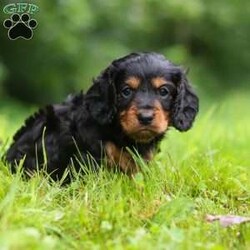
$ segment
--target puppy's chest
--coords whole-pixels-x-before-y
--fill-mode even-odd
[[[105,159],[108,165],[108,167],[112,168],[116,167],[120,168],[121,171],[127,174],[132,176],[138,172],[139,171],[139,167],[136,161],[131,154],[132,150],[127,148],[128,147],[119,147],[114,143],[109,141],[107,142],[106,142],[104,147],[105,153]],[[139,152],[140,156],[146,161],[150,161],[153,157],[153,149],[149,148],[147,149],[142,150],[144,151]]]

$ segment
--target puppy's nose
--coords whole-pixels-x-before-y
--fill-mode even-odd
[[[147,125],[151,124],[151,121],[152,123],[154,117],[153,116],[153,111],[142,111],[144,112],[140,112],[138,115],[138,118],[139,122],[143,125]]]

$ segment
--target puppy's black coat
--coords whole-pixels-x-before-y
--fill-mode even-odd
[[[68,166],[73,163],[76,171],[80,171],[80,162],[89,164],[89,159],[93,159],[90,168],[97,168],[102,159],[106,156],[109,165],[117,164],[125,173],[132,174],[139,170],[126,148],[137,151],[145,160],[150,160],[152,151],[163,137],[170,125],[181,131],[190,129],[198,111],[198,99],[188,82],[182,69],[168,61],[161,55],[154,53],[133,53],[129,55],[114,61],[98,76],[86,94],[82,93],[70,96],[62,104],[50,105],[35,114],[26,120],[25,124],[15,135],[12,144],[6,154],[6,159],[14,172],[20,160],[24,158],[23,167],[26,173],[31,173],[44,167],[54,180],[60,179]]]

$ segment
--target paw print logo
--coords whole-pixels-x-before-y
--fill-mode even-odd
[[[34,19],[30,19],[30,16],[26,13],[25,13],[20,16],[19,14],[14,14],[9,18],[11,19],[6,19],[3,24],[5,28],[9,29],[8,32],[8,36],[11,40],[15,40],[19,38],[24,38],[22,39],[30,40],[33,36],[33,31],[37,26],[37,21]]]

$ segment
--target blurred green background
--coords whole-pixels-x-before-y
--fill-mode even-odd
[[[53,103],[61,101],[68,93],[88,88],[93,78],[114,59],[134,51],[154,51],[162,53],[169,59],[190,69],[190,78],[200,94],[209,97],[214,97],[236,88],[249,89],[250,75],[250,14],[249,1],[245,0],[238,1],[228,0],[191,0],[187,1],[175,0],[112,0],[108,1],[98,0],[85,0],[27,1],[1,1],[0,24],[0,99],[8,97],[24,102],[35,104]],[[33,37],[30,41],[20,39],[13,41],[9,40],[6,29],[2,25],[3,21],[10,16],[2,12],[3,7],[9,2],[23,2],[34,3],[40,8],[39,12],[31,16],[39,22]]]

